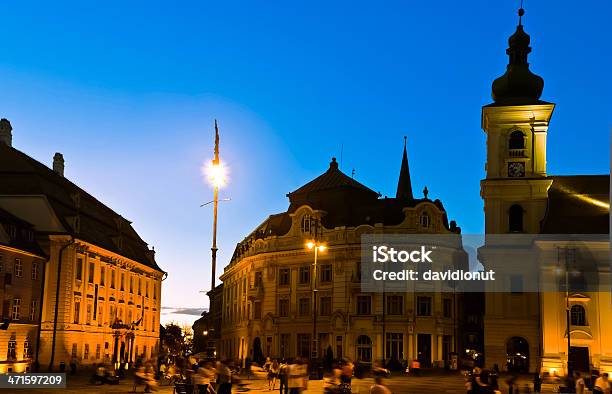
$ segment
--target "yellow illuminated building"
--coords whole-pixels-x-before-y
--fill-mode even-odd
[[[413,197],[405,146],[396,196],[392,198],[382,198],[375,192],[341,172],[334,158],[325,173],[288,195],[291,204],[286,212],[270,216],[241,242],[237,246],[231,261],[220,277],[223,283],[221,336],[216,348],[221,358],[261,361],[264,357],[326,359],[348,358],[365,365],[383,361],[398,365],[418,358],[424,366],[444,366],[458,347],[458,296],[437,291],[396,293],[363,293],[361,286],[361,235],[366,234],[455,234],[460,232],[454,222],[449,223],[442,202],[428,198],[426,188],[422,199]],[[316,348],[313,344],[313,282],[316,289]],[[317,246],[316,279],[312,277],[316,247],[308,248],[308,244],[315,241]]]
[[[485,267],[510,272],[517,261],[528,259],[542,268],[540,282],[556,282],[556,288],[543,288],[542,292],[487,293],[484,326],[485,360],[488,368],[496,364],[502,369],[525,371],[540,371],[545,374],[566,374],[568,364],[568,330],[570,337],[569,358],[574,371],[590,372],[591,368],[612,372],[612,304],[610,297],[609,220],[609,175],[555,176],[548,175],[546,143],[555,104],[540,100],[544,84],[543,79],[530,71],[527,59],[530,50],[530,38],[519,21],[516,31],[509,39],[509,63],[505,74],[493,82],[492,93],[494,102],[482,108],[482,127],[487,135],[486,178],[481,181],[481,195],[484,201],[486,234],[534,234],[547,235],[509,250],[501,250],[490,244],[480,249],[479,256]],[[578,264],[588,259],[594,261],[595,280],[609,287],[599,287],[592,282],[566,288],[563,277],[567,262]],[[587,241],[575,242],[568,240],[569,233],[584,236]],[[568,329],[566,310],[570,312]],[[604,235],[589,238],[586,234]]]
[[[16,346],[18,359],[26,341],[24,335],[14,334],[24,323],[30,323],[27,340],[32,350],[31,364],[37,361],[44,372],[51,363],[56,372],[61,362],[67,366],[73,361],[81,367],[106,362],[126,365],[139,359],[155,359],[159,348],[159,329],[161,281],[165,274],[156,264],[154,254],[136,232],[130,222],[64,177],[64,161],[61,154],[56,153],[51,169],[12,147],[12,127],[5,118],[0,123],[0,208],[30,225],[33,236],[44,253],[44,260],[40,262],[39,278],[30,285],[43,284],[44,297],[35,291],[19,297],[16,286],[26,280],[14,278],[12,288],[4,284],[4,301],[21,297],[21,317],[10,322],[6,339],[0,330],[0,354],[5,354],[6,346]],[[29,319],[29,303],[41,302],[41,313]],[[30,275],[30,266],[24,266],[24,275]],[[23,258],[23,264],[33,261],[34,257]],[[38,336],[38,323],[40,322],[40,342]],[[17,344],[11,344],[13,335]]]

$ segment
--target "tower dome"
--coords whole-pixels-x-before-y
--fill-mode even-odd
[[[494,81],[492,85],[492,97],[496,104],[511,105],[532,104],[538,102],[543,90],[544,84],[544,80],[539,76],[531,72],[529,68],[528,55],[531,51],[530,42],[530,37],[524,30],[521,22],[521,18],[524,14],[522,7],[519,11],[519,23],[514,34],[511,35],[508,40],[509,46],[506,52],[509,57],[509,62],[505,73]]]

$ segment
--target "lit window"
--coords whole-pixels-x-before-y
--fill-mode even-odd
[[[31,279],[33,280],[37,280],[39,275],[39,264],[36,262],[32,262],[32,266]]]
[[[13,299],[12,310],[12,315],[11,313],[12,320],[19,320],[20,316],[21,300],[20,298],[15,298]]]
[[[75,276],[76,280],[82,280],[83,266],[83,260],[80,256],[78,259],[77,257],[76,265]]]
[[[29,320],[31,321],[35,321],[37,320],[38,310],[38,300],[34,299],[32,300],[31,301],[30,313]]]
[[[417,316],[431,316],[432,313],[431,308],[431,297],[425,296],[423,297],[417,297]]]
[[[80,316],[80,300],[75,300],[74,305],[74,316],[73,323],[75,324],[79,324]]]
[[[17,278],[21,278],[23,275],[23,267],[21,259],[15,259],[14,270],[15,275]]]
[[[95,266],[94,262],[90,262],[89,264],[88,281],[88,282],[93,284],[94,282]]]

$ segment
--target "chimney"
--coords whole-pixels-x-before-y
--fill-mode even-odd
[[[10,147],[12,147],[12,127],[10,123],[7,119],[3,118],[0,121],[0,143],[4,143]]]
[[[64,159],[62,154],[58,152],[54,154],[53,161],[53,171],[63,177],[64,175]]]

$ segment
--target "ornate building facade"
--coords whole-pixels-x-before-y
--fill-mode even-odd
[[[509,63],[505,74],[494,81],[492,87],[493,103],[482,107],[482,128],[487,135],[486,178],[481,181],[481,195],[484,201],[486,234],[531,234],[522,245],[513,245],[513,249],[500,249],[498,245],[487,244],[478,251],[484,267],[511,271],[518,261],[529,260],[541,268],[540,283],[557,281],[553,288],[542,286],[542,291],[487,292],[484,326],[486,363],[508,369],[555,374],[567,374],[569,360],[573,370],[588,372],[592,369],[612,372],[612,304],[609,287],[605,292],[596,282],[610,284],[609,203],[609,175],[553,176],[547,173],[547,138],[555,104],[540,100],[544,84],[543,79],[530,71],[527,59],[530,52],[530,36],[526,34],[520,20],[516,31],[509,39]],[[587,260],[594,264],[592,282],[588,283],[571,275],[568,286],[561,278],[553,279],[558,271],[571,270],[568,260],[576,266],[585,266]],[[514,272],[520,280],[521,272]]]
[[[159,329],[161,282],[165,274],[155,262],[154,253],[134,230],[130,222],[64,177],[64,161],[61,154],[56,153],[51,169],[12,147],[12,127],[5,118],[0,123],[0,208],[30,225],[33,235],[45,255],[45,263],[40,265],[44,296],[36,299],[41,302],[41,313],[36,317],[40,324],[39,341],[28,339],[38,351],[34,359],[44,371],[48,366],[56,369],[61,362],[68,364],[72,359],[84,366],[105,361],[126,365],[140,357],[147,359],[155,358],[159,345]],[[15,319],[9,323],[8,333],[19,326],[20,322]],[[0,351],[7,343],[1,342]]]
[[[315,359],[347,357],[363,364],[393,361],[398,364],[418,357],[424,366],[443,366],[458,347],[459,303],[457,295],[437,292],[423,293],[363,293],[361,285],[361,234],[458,234],[461,230],[449,221],[441,201],[429,199],[426,188],[422,199],[413,197],[405,145],[396,198],[380,198],[379,194],[341,172],[334,158],[326,172],[288,195],[290,208],[285,212],[270,216],[237,246],[230,263],[220,277],[223,282],[221,337],[217,347],[221,358],[248,359],[259,361],[268,356],[281,358],[300,357]],[[316,279],[313,267],[314,252],[305,246],[314,239],[326,246],[317,256]]]
[[[35,240],[33,226],[4,210],[0,208],[0,301],[0,315],[2,320],[0,324],[0,373],[28,371],[38,349],[34,347],[38,342],[38,338],[44,275],[43,273],[46,256]]]

